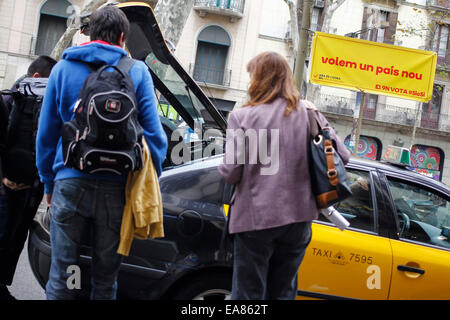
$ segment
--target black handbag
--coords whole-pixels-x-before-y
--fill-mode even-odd
[[[310,175],[312,191],[316,199],[317,205],[319,209],[327,208],[338,202],[343,200],[352,195],[351,189],[347,179],[347,175],[344,164],[336,149],[336,143],[331,139],[330,127],[323,127],[321,123],[316,110],[307,109],[310,126],[310,149],[309,151]]]

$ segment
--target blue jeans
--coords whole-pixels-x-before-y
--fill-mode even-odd
[[[294,300],[297,294],[298,270],[305,254],[306,249],[310,242],[312,234],[311,229],[311,222],[302,222],[269,229],[238,233],[234,235],[234,263],[232,285],[232,300]]]
[[[68,288],[68,278],[76,274],[69,266],[78,265],[81,244],[87,229],[92,229],[91,299],[116,299],[117,289],[117,276],[123,256],[116,253],[120,240],[120,232],[122,216],[125,203],[125,184],[121,182],[115,182],[100,180],[77,179],[56,180],[52,196],[51,211],[50,236],[52,251],[49,279],[46,286],[47,299],[52,300],[60,299],[65,300],[75,299],[77,295],[77,288]]]

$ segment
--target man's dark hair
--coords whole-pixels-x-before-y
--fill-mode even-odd
[[[124,43],[126,40],[129,32],[130,26],[129,22],[125,14],[118,8],[114,6],[106,6],[93,12],[90,18],[89,25],[89,33],[91,41],[99,40],[107,42],[111,44],[118,45],[119,38],[122,33],[124,34],[123,39]]]
[[[48,56],[39,56],[38,58],[31,63],[29,67],[27,72],[27,76],[30,77],[34,75],[35,73],[39,73],[40,77],[44,78],[48,78],[50,74],[52,69],[57,62],[57,61],[52,58]]]

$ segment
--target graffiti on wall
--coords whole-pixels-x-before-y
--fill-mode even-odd
[[[431,177],[436,180],[441,180],[443,164],[443,153],[440,149],[432,147],[421,145],[414,145],[411,149],[410,154],[411,166],[409,169],[414,171],[425,175]]]
[[[357,156],[364,159],[376,160],[380,160],[381,150],[381,142],[377,138],[365,136],[360,136],[358,146]],[[350,135],[348,135],[344,142],[351,153],[353,151],[350,145]]]

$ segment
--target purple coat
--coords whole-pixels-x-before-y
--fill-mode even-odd
[[[238,109],[232,112],[229,117],[224,161],[219,167],[219,172],[227,183],[237,185],[232,201],[229,233],[235,233],[272,228],[298,222],[311,221],[318,218],[318,210],[311,190],[308,158],[307,154],[309,142],[309,123],[306,109],[306,105],[313,106],[310,102],[301,100],[299,110],[293,110],[289,116],[284,116],[286,101],[282,98],[278,98],[273,103]],[[331,128],[332,137],[336,140],[338,152],[345,163],[349,161],[350,153]],[[247,132],[244,149],[242,135],[239,131],[229,129],[240,129]],[[329,124],[323,115],[319,113],[323,125]],[[259,138],[255,141],[256,132]]]

